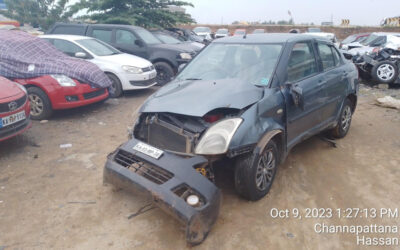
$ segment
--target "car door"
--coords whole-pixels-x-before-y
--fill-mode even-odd
[[[340,55],[334,46],[324,42],[320,41],[317,44],[319,58],[323,72],[322,74],[323,78],[321,84],[324,91],[324,105],[321,109],[321,117],[322,123],[329,123],[335,120],[339,109],[342,102],[343,102],[345,90],[347,85],[347,73]]]
[[[113,46],[125,53],[126,53],[138,56],[144,58],[148,59],[148,56],[144,47],[144,46],[143,42],[141,47],[137,43],[138,40],[140,40],[137,35],[136,35],[131,31],[126,29],[116,28],[115,31],[115,41],[113,42]]]
[[[288,94],[284,95],[288,98],[290,95],[290,98],[286,101],[287,115],[287,140],[289,148],[305,138],[314,134],[320,124],[321,120],[320,109],[323,104],[324,98],[324,92],[321,87],[322,77],[320,73],[320,69],[317,63],[316,51],[312,41],[297,42],[292,49],[287,66],[287,78],[286,85],[292,86],[286,89],[288,91],[294,87],[301,90],[302,93],[303,105],[295,105],[294,101],[290,99],[292,95]]]
[[[88,56],[90,56],[86,51],[73,43],[72,42],[60,39],[50,39],[52,40],[47,40],[51,43],[60,51],[69,56],[73,57],[79,52],[84,53]]]

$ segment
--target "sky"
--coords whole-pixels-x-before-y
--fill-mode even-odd
[[[230,24],[235,21],[248,21],[252,22],[259,21],[269,21],[290,20],[289,9],[296,24],[309,23],[321,24],[321,22],[329,21],[333,20],[336,25],[340,25],[342,19],[350,19],[350,25],[378,26],[384,18],[391,17],[400,16],[400,0],[184,0],[195,5],[195,8],[187,7],[187,12],[200,24]]]

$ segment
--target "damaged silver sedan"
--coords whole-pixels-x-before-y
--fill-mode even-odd
[[[228,158],[234,159],[235,186],[238,193],[246,199],[255,201],[261,199],[269,192],[279,165],[296,144],[320,132],[327,131],[335,138],[343,138],[350,129],[351,119],[357,105],[358,75],[356,67],[345,59],[331,41],[307,35],[289,34],[259,34],[218,39],[212,43],[188,64],[174,80],[149,97],[136,114],[131,139],[109,155],[104,172],[104,181],[127,189],[145,192],[152,196],[155,203],[168,212],[174,215],[186,225],[186,240],[192,244],[200,244],[206,237],[218,216],[222,193],[214,184],[214,162]]]

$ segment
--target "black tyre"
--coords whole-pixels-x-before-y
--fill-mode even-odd
[[[392,83],[396,80],[397,76],[398,78],[399,70],[396,64],[390,61],[382,61],[373,67],[371,72],[373,79],[379,82],[386,83]]]
[[[52,115],[53,111],[51,103],[48,97],[44,91],[37,87],[28,87],[27,89],[28,95],[30,102],[31,108],[31,112],[30,112],[32,120],[41,120],[49,118]]]
[[[105,74],[108,76],[112,83],[112,84],[109,88],[109,94],[110,98],[117,98],[121,96],[123,92],[122,85],[118,77],[113,74],[109,73]]]
[[[164,62],[158,62],[154,64],[154,65],[157,72],[157,81],[158,85],[162,86],[171,81],[175,74],[173,69],[168,63]]]
[[[268,193],[270,189],[276,174],[279,162],[279,154],[277,146],[275,142],[271,140],[260,154],[253,153],[241,156],[236,159],[235,166],[235,187],[237,192],[246,199],[253,201],[261,199]]]
[[[353,109],[353,105],[349,99],[346,99],[342,108],[339,120],[337,126],[333,129],[331,131],[331,135],[335,138],[344,138],[347,134],[350,129],[352,119]]]

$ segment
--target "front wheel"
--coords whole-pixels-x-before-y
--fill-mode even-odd
[[[31,111],[30,113],[33,120],[41,120],[49,118],[52,115],[53,111],[51,103],[48,97],[45,92],[43,92],[40,88],[36,87],[29,87],[27,88],[28,96],[30,101]]]
[[[112,83],[112,84],[109,88],[109,94],[110,98],[117,98],[121,96],[123,92],[122,85],[118,77],[113,74],[109,73],[105,74],[107,75]]]
[[[343,106],[337,126],[335,128],[331,130],[331,135],[335,138],[344,138],[347,134],[350,128],[352,119],[353,110],[353,106],[349,99],[346,99]]]
[[[157,72],[157,81],[158,85],[162,86],[166,84],[171,81],[175,74],[173,69],[168,63],[164,62],[155,62],[154,65]]]
[[[399,70],[396,64],[390,61],[384,61],[375,65],[372,69],[372,75],[374,79],[375,80],[379,82],[386,83],[392,83],[396,80],[397,76],[398,78]]]
[[[277,145],[272,139],[260,154],[253,153],[241,156],[235,161],[235,187],[237,192],[246,199],[253,201],[261,199],[268,193],[270,189],[276,174],[279,162],[279,155]]]

